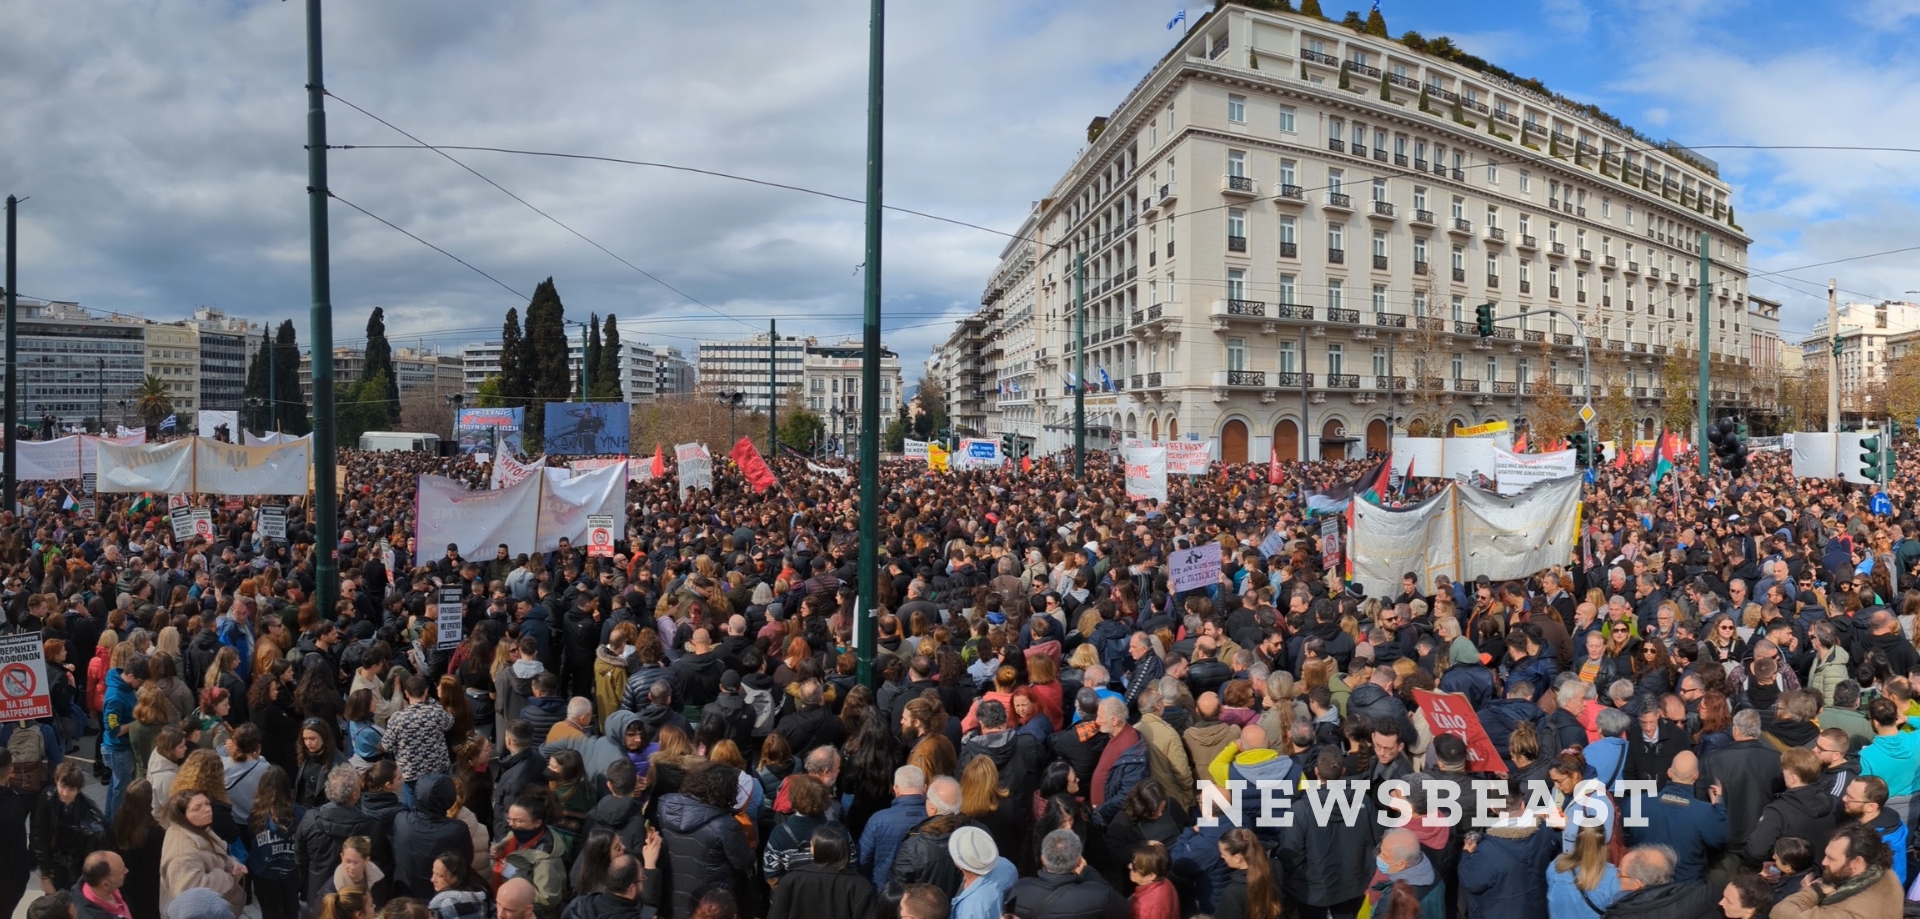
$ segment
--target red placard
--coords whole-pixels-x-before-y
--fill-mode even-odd
[[[1443,733],[1452,734],[1462,739],[1467,745],[1469,771],[1505,774],[1508,770],[1497,749],[1492,743],[1464,695],[1455,693],[1438,693],[1415,689],[1415,698],[1434,735]]]

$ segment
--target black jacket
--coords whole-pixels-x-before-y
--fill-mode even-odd
[[[682,706],[703,706],[715,700],[718,694],[720,679],[727,668],[716,651],[709,650],[705,655],[686,653],[669,668],[670,680],[674,693],[674,704]]]
[[[1036,876],[1019,879],[1008,892],[1005,902],[1005,911],[1021,919],[1125,919],[1131,914],[1128,901],[1115,892],[1097,872],[1087,868],[1076,874],[1063,875],[1041,870]]]
[[[84,794],[77,796],[72,804],[63,804],[57,796],[57,783],[49,783],[40,794],[33,816],[31,837],[34,861],[43,876],[51,879],[57,888],[66,888],[78,881],[86,856],[92,851],[110,848],[110,833],[102,811]]]
[[[634,798],[609,795],[599,800],[585,818],[580,833],[582,839],[587,838],[595,828],[606,828],[613,831],[622,841],[630,852],[640,852],[646,840],[646,826],[641,802]]]
[[[1784,787],[1779,753],[1757,740],[1734,742],[1704,757],[1699,780],[1696,784],[1697,796],[1705,799],[1707,790],[1717,781],[1722,785],[1727,811],[1728,840],[1746,840],[1752,833],[1766,807]]]
[[[395,869],[392,839],[397,817],[406,811],[397,793],[381,791],[363,793],[359,808],[375,821],[377,828],[372,840],[374,844],[373,859],[391,879]]]
[[[354,836],[375,837],[379,832],[379,822],[359,808],[328,803],[307,812],[296,833],[296,850],[299,865],[307,884],[306,901],[317,904],[338,863],[341,847],[345,840]]]
[[[818,746],[832,745],[836,746],[845,740],[845,729],[841,720],[826,707],[805,708],[791,713],[782,718],[775,729],[789,740],[794,756],[801,757]]]
[[[1015,730],[1004,730],[993,733],[976,733],[966,737],[958,754],[958,767],[963,770],[970,761],[981,756],[989,758],[997,767],[1001,786],[1007,789],[1011,800],[1017,802],[1029,801],[1039,785],[1045,754],[1032,734]]]
[[[446,815],[455,802],[456,795],[452,779],[442,774],[428,774],[415,781],[416,804],[413,810],[398,815],[394,820],[393,839],[395,851],[394,894],[430,900],[435,890],[431,881],[434,858],[443,853],[454,852],[466,864],[472,860],[472,839],[466,824]]]
[[[1836,827],[1836,819],[1840,811],[1838,803],[1824,783],[1815,783],[1786,790],[1766,806],[1751,833],[1745,836],[1745,856],[1749,866],[1756,866],[1771,856],[1773,845],[1777,839],[1790,836],[1802,838],[1811,844],[1814,852],[1823,852]],[[1730,835],[1730,840],[1743,838]]]
[[[1223,684],[1233,678],[1233,668],[1228,664],[1215,659],[1204,659],[1191,662],[1185,682],[1196,698],[1207,692],[1217,692]]]
[[[656,914],[654,908],[643,903],[617,896],[611,893],[601,891],[582,896],[576,896],[568,902],[562,914],[563,919],[652,919]]]
[[[1092,776],[1110,737],[1088,722],[1057,731],[1049,738],[1047,745],[1052,755],[1067,762],[1077,775],[1080,789],[1091,789]]]
[[[546,760],[537,747],[494,761],[495,777],[493,782],[492,807],[494,825],[491,829],[492,837],[496,841],[507,837],[507,812],[516,798],[530,785],[544,783],[543,775],[546,768]]]
[[[534,733],[534,739],[537,744],[545,743],[548,733],[552,727],[565,719],[568,699],[562,696],[531,697],[517,717],[528,722]]]
[[[1692,740],[1682,728],[1662,720],[1655,740],[1650,742],[1645,739],[1643,731],[1636,724],[1629,732],[1629,747],[1623,771],[1625,779],[1650,780],[1664,785],[1668,768],[1679,751],[1692,749]]]
[[[1279,858],[1284,869],[1285,889],[1293,898],[1310,905],[1331,906],[1362,895],[1371,876],[1378,826],[1375,820],[1361,819],[1350,824],[1330,822],[1323,826],[1297,815],[1291,826],[1281,829]],[[1296,815],[1311,813],[1312,800],[1331,795],[1327,788],[1306,789],[1295,802]]]
[[[1695,919],[1711,915],[1715,900],[1704,881],[1671,883],[1624,893],[1605,912],[1604,919]]]
[[[837,919],[869,919],[877,913],[878,900],[871,881],[850,870],[838,870],[811,863],[794,868],[783,876],[774,891],[767,919],[799,919],[803,917],[833,917]]]
[[[658,817],[667,865],[668,910],[673,919],[690,919],[695,905],[694,896],[708,887],[725,886],[740,890],[754,867],[755,859],[742,827],[729,812],[717,809],[685,795],[674,793],[665,796],[659,803]]]
[[[911,830],[899,847],[890,870],[891,879],[902,884],[926,883],[941,888],[950,899],[960,891],[962,877],[949,852],[948,843],[952,833],[962,826],[981,826],[976,822],[962,815],[931,816]]]
[[[756,713],[748,706],[744,696],[739,691],[719,693],[703,707],[701,715],[703,721],[710,716],[717,716],[727,727],[727,738],[732,739],[741,750],[752,749],[752,733]]]

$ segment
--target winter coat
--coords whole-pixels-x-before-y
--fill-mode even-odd
[[[1547,867],[1561,850],[1558,833],[1538,826],[1490,828],[1481,838],[1475,850],[1460,854],[1457,875],[1469,919],[1505,919],[1511,917],[1547,915]]]
[[[717,651],[711,650],[703,655],[690,653],[682,656],[669,667],[669,677],[674,693],[674,704],[682,706],[703,706],[713,701],[718,695],[720,680],[727,668]]]
[[[583,823],[580,834],[583,838],[589,837],[596,828],[605,828],[611,830],[621,839],[629,852],[640,852],[646,840],[646,827],[641,801],[636,798],[609,795],[600,799],[588,813]]]
[[[1199,913],[1214,914],[1218,907],[1218,899],[1238,874],[1244,885],[1244,876],[1227,865],[1218,850],[1218,842],[1232,826],[1228,820],[1219,820],[1214,827],[1197,826],[1194,833],[1183,833],[1171,848],[1172,876],[1180,881],[1183,894],[1183,906],[1187,914]]]
[[[487,894],[477,890],[450,889],[433,895],[427,904],[436,919],[487,919],[489,914]]]
[[[1363,895],[1371,877],[1378,832],[1376,820],[1360,819],[1350,824],[1332,821],[1323,826],[1309,817],[1315,810],[1314,802],[1337,797],[1325,786],[1303,790],[1294,802],[1295,817],[1291,826],[1281,829],[1278,855],[1284,870],[1285,892],[1298,901],[1317,906],[1331,906]]]
[[[395,870],[393,875],[395,895],[425,899],[432,896],[432,867],[434,858],[445,852],[454,852],[464,863],[470,863],[473,857],[471,837],[465,823],[446,815],[453,806],[456,794],[452,780],[443,774],[427,774],[416,781],[414,809],[396,816],[393,828]]]
[[[306,813],[296,833],[297,859],[306,881],[307,902],[317,904],[338,863],[340,851],[345,840],[354,836],[375,837],[379,832],[379,822],[355,806],[343,806],[327,803]]]
[[[551,696],[530,698],[518,714],[519,718],[528,722],[533,731],[533,736],[536,743],[545,743],[552,728],[566,719],[567,698],[562,696]]]
[[[930,817],[915,826],[898,848],[891,866],[890,880],[903,884],[926,883],[942,889],[950,900],[959,891],[962,878],[949,853],[948,847],[949,837],[962,826],[981,826],[967,817],[957,814]]]
[[[152,789],[152,799],[156,821],[164,820],[165,806],[170,800],[171,787],[178,773],[178,765],[165,757],[160,751],[156,750],[149,756],[147,766],[147,779]]]
[[[374,845],[373,859],[388,876],[392,875],[395,864],[392,839],[397,818],[406,811],[397,793],[382,792],[363,792],[359,806],[362,811],[375,821],[377,830],[372,839]]]
[[[712,886],[723,886],[740,889],[754,870],[754,854],[747,841],[744,829],[731,813],[708,805],[682,794],[674,793],[665,796],[659,803],[658,818],[667,863],[670,867],[667,879],[669,914],[673,919],[690,919],[695,905],[694,894]]]
[[[59,801],[57,783],[49,783],[39,794],[33,811],[30,838],[35,866],[58,887],[69,887],[79,879],[86,856],[93,851],[110,847],[110,830],[102,812],[85,794],[77,795],[71,805]]]
[[[1004,730],[992,733],[975,733],[964,740],[958,755],[958,769],[963,770],[973,759],[984,756],[993,761],[997,769],[1001,786],[1008,790],[1010,799],[1017,802],[1027,801],[1038,788],[1045,756],[1039,744],[1031,735],[1013,730]]]
[[[1700,919],[1705,916],[1711,916],[1718,900],[1704,882],[1676,882],[1623,893],[1609,908],[1605,915],[1607,919]],[[1777,907],[1772,915],[1777,917],[1783,915]],[[1892,917],[1898,912],[1889,912],[1881,915]]]
[[[1545,715],[1533,702],[1519,699],[1506,698],[1492,701],[1477,711],[1478,718],[1492,743],[1504,756],[1508,754],[1510,738],[1515,727],[1522,723],[1535,723]]]
[[[1812,662],[1805,688],[1819,691],[1823,703],[1831,705],[1834,697],[1834,689],[1841,682],[1851,678],[1849,670],[1850,658],[1845,648],[1836,647],[1829,650],[1826,655],[1817,655]]]
[[[899,848],[909,833],[926,818],[925,799],[923,795],[906,795],[896,798],[888,807],[870,815],[858,841],[858,861],[877,888],[884,887]]]
[[[1878,879],[1865,884],[1863,889],[1854,890],[1854,885],[1842,885],[1842,889],[1823,897],[1813,887],[1808,886],[1776,903],[1771,914],[1776,919],[1888,919],[1902,914],[1902,892],[1891,872],[1882,871]]]
[[[207,831],[194,831],[178,824],[167,828],[162,850],[160,908],[164,914],[173,899],[187,889],[206,888],[222,895],[238,917],[244,905],[244,890],[229,869],[230,859],[222,845]]]
[[[336,751],[325,759],[303,759],[294,778],[294,804],[304,808],[314,808],[326,803],[326,784],[328,775],[335,767],[347,764],[347,759]]]
[[[1084,721],[1065,729],[1056,731],[1048,740],[1046,746],[1051,755],[1067,762],[1077,775],[1079,786],[1085,793],[1091,788],[1094,770],[1109,740],[1109,736],[1100,730],[1093,721]]]
[[[1005,911],[1021,919],[1125,919],[1129,913],[1129,904],[1096,872],[1086,867],[1076,874],[1057,874],[1043,870],[1033,877],[1022,878],[1013,885],[1006,898]]]
[[[527,787],[536,784],[543,784],[547,761],[537,747],[509,755],[495,761],[495,778],[493,790],[493,839],[503,839],[507,834],[507,814],[512,804]]]
[[[1605,909],[1621,896],[1617,869],[1612,865],[1604,865],[1601,880],[1592,891],[1582,891],[1577,887],[1577,871],[1561,871],[1550,861],[1547,870],[1549,916],[1561,919],[1601,919],[1603,913],[1594,911],[1593,906]]]
[[[1158,715],[1144,712],[1134,726],[1148,750],[1150,772],[1165,792],[1169,802],[1190,811],[1196,804],[1195,774],[1187,749],[1178,732]]]
[[[1711,804],[1697,797],[1692,786],[1668,782],[1659,796],[1642,802],[1642,813],[1646,821],[1645,827],[1623,827],[1633,845],[1662,844],[1674,850],[1676,857],[1673,877],[1680,882],[1703,879],[1711,855],[1725,846],[1728,838],[1725,803]]]
[[[797,919],[819,916],[849,919],[867,919],[877,914],[878,898],[870,881],[853,870],[838,870],[815,864],[806,864],[784,875],[774,890],[767,919]]]
[[[1495,690],[1494,674],[1488,667],[1476,664],[1457,664],[1448,668],[1442,675],[1438,685],[1439,691],[1464,694],[1472,709],[1478,711],[1494,698]]]
[[[1766,806],[1751,833],[1745,836],[1744,854],[1750,866],[1756,866],[1770,857],[1776,839],[1790,836],[1802,838],[1810,843],[1814,852],[1823,852],[1836,826],[1836,813],[1841,807],[1823,783],[1816,783],[1787,789]]]
[[[776,730],[789,740],[795,757],[803,759],[807,752],[819,746],[833,745],[837,746],[845,740],[845,728],[839,717],[824,706],[812,708],[805,708],[788,714],[778,722]]]
[[[495,690],[494,707],[501,721],[518,717],[532,697],[531,681],[546,670],[539,661],[516,661],[501,669],[495,677]],[[543,739],[543,734],[536,734],[536,740]]]
[[[1102,802],[1095,810],[1094,816],[1097,823],[1106,824],[1119,814],[1127,795],[1138,782],[1151,779],[1149,745],[1143,739],[1138,739],[1115,757],[1107,771],[1102,789]]]
[[[607,646],[599,646],[596,650],[593,666],[594,680],[594,701],[602,732],[606,732],[605,721],[610,714],[621,709],[621,702],[625,693],[627,679],[639,665],[637,656],[630,646],[624,656],[615,654]]]
[[[1722,785],[1724,802],[1726,806],[1728,839],[1745,841],[1751,836],[1762,813],[1784,787],[1779,753],[1757,740],[1734,742],[1703,757],[1697,789],[1710,788],[1716,780]]]
[[[1404,704],[1396,697],[1376,684],[1369,682],[1352,690],[1342,718],[1349,718],[1355,715],[1364,715],[1376,724],[1389,718],[1407,722],[1408,714]]]

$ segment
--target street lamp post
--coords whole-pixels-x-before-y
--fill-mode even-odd
[[[464,402],[464,393],[454,393],[445,396],[445,400],[451,409],[452,419],[450,423],[450,438],[456,441],[458,440],[458,417]]]
[[[105,362],[103,357],[97,359],[97,406],[95,423],[104,429],[104,376]]]

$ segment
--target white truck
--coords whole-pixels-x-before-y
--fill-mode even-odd
[[[407,451],[416,452],[437,453],[441,438],[436,434],[426,433],[369,431],[361,435],[358,448],[364,451],[401,452]]]

